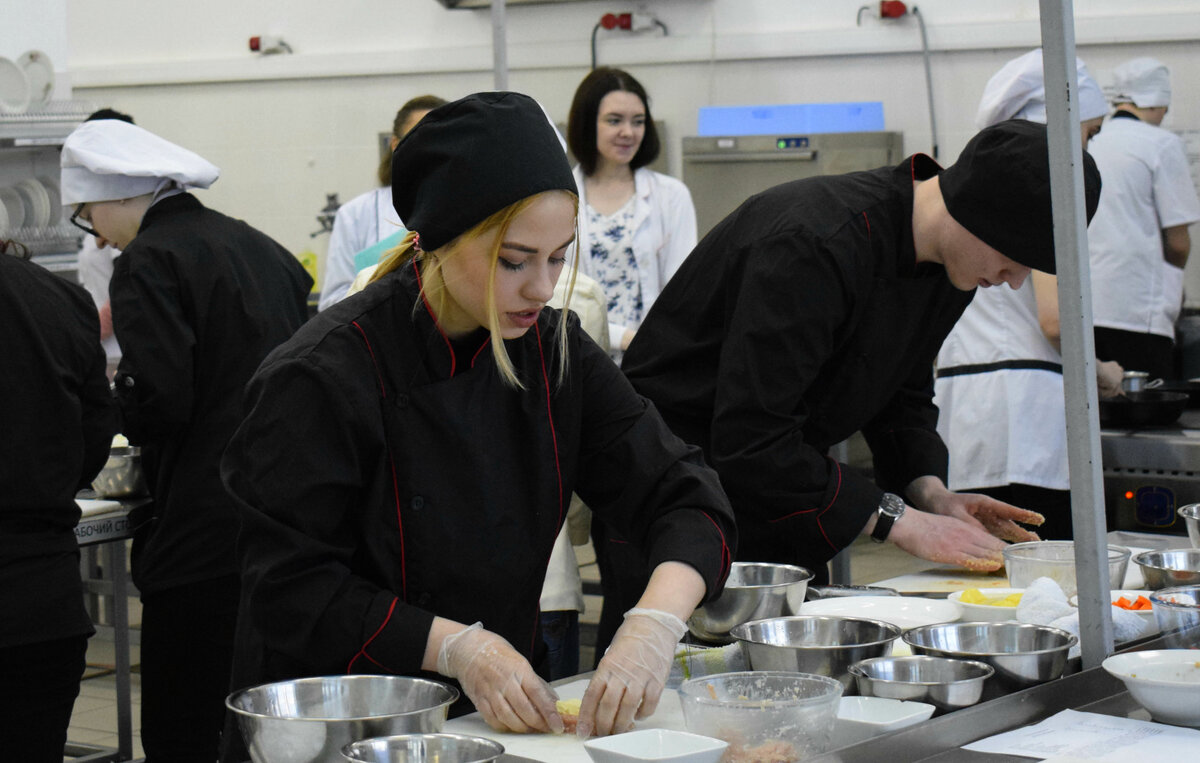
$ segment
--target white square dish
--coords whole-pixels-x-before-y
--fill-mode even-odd
[[[637,763],[641,762],[668,763],[718,763],[728,746],[727,742],[687,732],[667,729],[645,729],[611,736],[591,739],[584,743],[585,750],[595,763]]]
[[[933,714],[935,707],[927,703],[866,696],[841,697],[833,738],[832,750],[841,747],[918,723],[927,719]]]

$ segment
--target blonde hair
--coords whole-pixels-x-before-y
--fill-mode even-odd
[[[448,297],[442,272],[443,263],[449,258],[457,255],[464,244],[477,239],[494,229],[499,229],[489,255],[489,274],[486,289],[486,301],[492,353],[502,378],[511,388],[526,389],[507,352],[499,324],[499,316],[495,306],[495,277],[500,251],[509,227],[516,218],[542,194],[535,194],[512,204],[494,213],[434,252],[417,251],[413,245],[418,235],[410,230],[397,246],[385,255],[370,280],[375,281],[398,269],[415,256],[420,268],[421,284],[420,296],[428,302],[435,316],[444,314]],[[574,257],[570,267],[569,284],[555,338],[559,353],[557,382],[561,383],[565,377],[567,366],[567,337],[565,317],[575,285],[579,257]],[[542,191],[542,193],[565,192],[572,200],[577,220],[578,210],[578,196],[568,191]],[[413,310],[422,308],[419,301]]]

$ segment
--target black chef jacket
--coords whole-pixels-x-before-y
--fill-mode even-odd
[[[655,403],[675,433],[703,448],[735,507],[740,531],[739,559],[795,563],[817,569],[855,538],[879,504],[883,488],[899,493],[916,476],[947,474],[947,450],[935,430],[937,410],[933,404],[932,363],[943,340],[974,294],[955,289],[940,265],[916,264],[912,230],[913,182],[934,176],[941,168],[919,153],[893,168],[800,180],[778,186],[748,199],[700,242],[655,302],[624,357],[623,368],[637,390]],[[861,429],[874,455],[875,482],[826,456],[829,448]]]
[[[114,330],[124,352],[115,378],[125,433],[131,443],[143,446],[142,457],[154,502],[154,519],[136,530],[132,563],[132,577],[143,594],[235,573],[235,516],[219,477],[219,458],[240,419],[244,386],[267,353],[293,333],[307,317],[307,297],[312,281],[296,259],[279,244],[245,223],[204,207],[194,196],[185,193],[161,200],[147,210],[137,235],[115,262],[110,288]]]
[[[417,674],[434,615],[469,623],[480,621],[528,658],[543,647],[538,630],[538,603],[547,563],[573,493],[645,549],[652,565],[675,559],[689,564],[702,574],[710,597],[720,592],[729,567],[736,532],[731,508],[699,450],[680,441],[571,316],[567,378],[558,386],[556,332],[562,314],[548,307],[525,336],[505,343],[525,390],[509,388],[497,371],[485,329],[452,344],[440,332],[423,302],[418,307],[416,263],[409,263],[315,318],[266,360],[247,388],[248,414],[223,459],[223,475],[242,517],[243,603],[233,681],[237,686],[307,675],[360,672]]]
[[[78,490],[88,485],[105,463],[115,429],[115,408],[105,372],[106,358],[99,340],[99,321],[93,301],[83,289],[30,262],[0,253],[0,648],[89,634],[93,629],[84,604],[75,531],[81,512],[73,498]]]

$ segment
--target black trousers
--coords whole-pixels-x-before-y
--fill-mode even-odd
[[[1175,368],[1174,340],[1165,336],[1100,327],[1095,327],[1094,332],[1096,356],[1102,361],[1115,360],[1127,371],[1143,371],[1148,373],[1151,379],[1160,378],[1170,380],[1177,379],[1179,375]]]
[[[0,748],[8,759],[31,763],[62,763],[73,706],[78,695],[85,664],[88,635],[72,637],[18,646],[0,647]]]
[[[141,737],[146,763],[213,763],[217,758],[225,712],[224,700],[229,693],[235,628],[240,586],[236,575],[176,587],[142,597],[141,664],[142,688]]]
[[[1028,510],[1040,513],[1045,517],[1045,523],[1039,527],[1025,526],[1035,532],[1044,540],[1073,540],[1073,529],[1069,490],[1057,490],[1020,484],[1011,484],[1005,486],[964,490],[958,492],[971,493],[980,493]]]

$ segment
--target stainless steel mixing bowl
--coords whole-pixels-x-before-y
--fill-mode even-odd
[[[1177,514],[1183,519],[1190,543],[1193,548],[1200,548],[1200,504],[1193,504],[1184,505],[1177,510]]]
[[[886,654],[902,631],[896,625],[872,619],[831,616],[802,615],[754,621],[737,626],[731,632],[746,654],[751,667],[755,671],[785,671],[815,674],[835,678],[843,684],[848,694],[854,694],[855,686],[849,669],[852,664]]]
[[[349,744],[341,750],[345,761],[372,763],[491,763],[504,754],[504,747],[497,742],[480,737],[456,734],[436,733],[432,734],[409,734],[363,740]]]
[[[1200,547],[1190,549],[1173,549],[1141,552],[1134,557],[1134,562],[1141,570],[1146,587],[1153,590],[1169,587],[1196,585],[1200,584]]]
[[[734,562],[723,591],[716,599],[695,610],[687,624],[692,635],[700,640],[715,643],[732,643],[730,632],[734,626],[754,620],[797,614],[805,599],[808,583],[814,576],[809,570],[793,565],[770,563]]]
[[[924,702],[933,705],[941,711],[952,711],[975,704],[980,700],[986,680],[994,674],[994,668],[984,662],[929,656],[914,655],[897,657],[887,656],[865,660],[851,666],[850,670],[862,695]]]
[[[449,706],[459,698],[459,691],[450,685],[419,678],[377,675],[351,675],[307,678],[268,684],[235,692],[227,698],[226,705],[234,713],[254,763],[343,763],[342,748],[355,741],[408,733],[430,733],[440,731],[446,719]]]
[[[1056,628],[1015,622],[967,622],[963,623],[945,623],[914,628],[904,633],[903,640],[912,648],[913,654],[975,660],[988,664],[995,669],[994,679],[1005,688],[1018,689],[1046,682],[1061,677],[1066,667],[1069,649],[1079,642],[1075,635]]]

